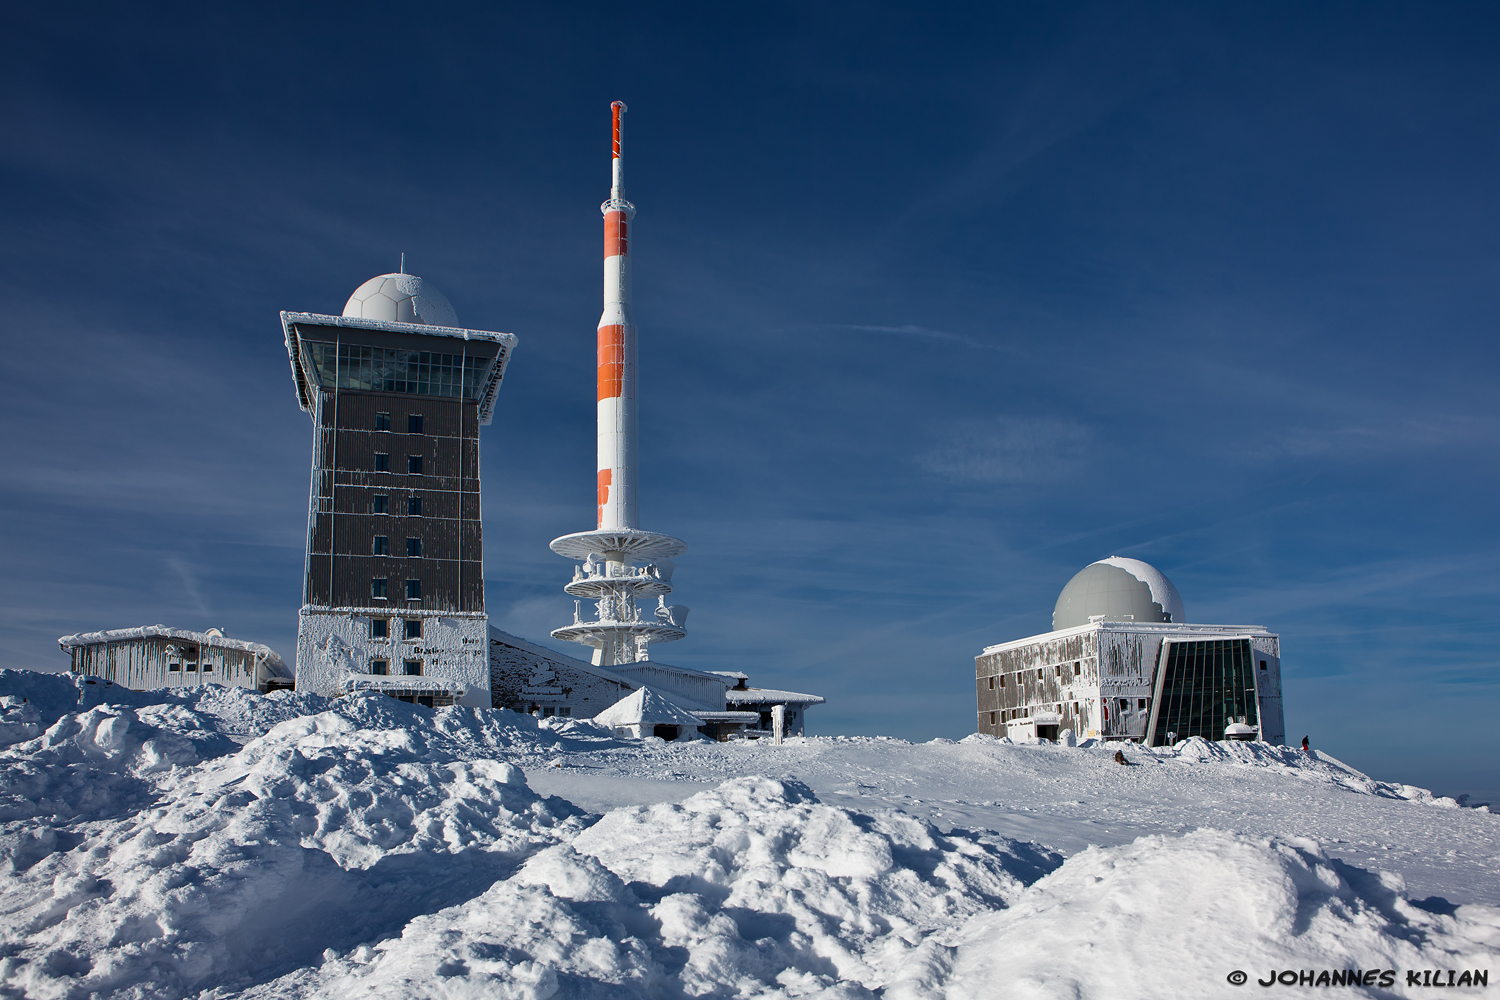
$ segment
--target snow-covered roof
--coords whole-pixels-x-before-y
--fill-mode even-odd
[[[752,688],[742,690],[730,689],[725,692],[726,702],[730,704],[797,704],[808,705],[824,703],[825,699],[820,696],[810,694],[774,689]]]
[[[618,683],[629,688],[634,688],[638,683],[612,670],[552,649],[495,628],[489,627],[490,639],[523,651],[555,661],[582,672]]]
[[[1183,642],[1206,638],[1223,639],[1234,637],[1276,637],[1263,625],[1234,625],[1188,624],[1102,619],[985,647],[980,655],[994,653],[1083,634],[1092,631],[1145,633]]]
[[[151,638],[171,639],[216,647],[240,650],[261,656],[265,665],[271,672],[291,676],[279,654],[262,644],[227,637],[216,630],[206,633],[157,625],[83,633],[60,637],[57,642],[66,651],[76,647]]]
[[[743,672],[735,671],[714,670],[707,672],[740,681],[747,680],[749,675]]]
[[[672,725],[696,727],[703,722],[698,717],[678,707],[650,688],[643,686],[595,716],[593,721],[612,726],[641,725]]]

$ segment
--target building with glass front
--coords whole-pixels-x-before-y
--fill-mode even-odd
[[[311,416],[314,429],[307,550],[296,664],[298,690],[332,695],[374,689],[421,704],[490,705],[487,618],[485,611],[480,493],[479,428],[491,422],[495,398],[516,339],[512,334],[462,329],[447,298],[420,277],[399,273],[377,276],[355,290],[341,316],[282,312],[282,323],[299,404]]]
[[[1169,580],[1155,568],[1139,560],[1111,557],[1084,568],[1063,588],[1053,612],[1053,631],[985,648],[976,660],[977,731],[1017,739],[1032,737],[1056,739],[1066,729],[1079,736],[1167,745],[1196,735],[1214,741],[1254,732],[1255,738],[1279,745],[1284,742],[1278,636],[1261,626],[1187,624],[1181,598]]]

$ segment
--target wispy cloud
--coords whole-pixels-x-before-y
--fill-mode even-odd
[[[1093,442],[1093,435],[1088,427],[1076,422],[1047,418],[1002,418],[988,422],[966,421],[947,433],[946,438],[919,458],[919,463],[929,471],[952,479],[986,483],[1031,484],[1054,482],[1068,478],[1080,470]]]
[[[967,335],[908,324],[899,326],[852,324],[831,324],[832,328],[837,329],[915,337],[952,342],[973,348],[1022,355],[1024,352],[1007,344],[990,341]]]

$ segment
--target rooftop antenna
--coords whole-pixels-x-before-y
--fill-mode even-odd
[[[400,255],[400,273],[405,275],[404,262],[404,251]]]

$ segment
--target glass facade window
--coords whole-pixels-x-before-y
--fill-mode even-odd
[[[375,429],[379,431],[386,431],[390,430],[390,413],[386,412],[377,412],[375,416]]]
[[[303,341],[306,352],[306,367],[324,389],[334,388],[477,399],[492,359],[423,351],[399,350],[342,343]]]
[[[1155,745],[1167,744],[1167,733],[1174,733],[1178,741],[1198,736],[1210,741],[1222,740],[1225,727],[1234,723],[1259,725],[1250,643],[1248,639],[1171,642],[1163,668],[1157,721],[1153,731]]]
[[[416,579],[410,579],[406,581],[406,600],[419,600],[421,597],[421,581]]]
[[[421,675],[422,671],[421,661],[417,660],[406,660],[404,663],[404,671],[406,675],[417,676]]]
[[[408,474],[422,474],[423,470],[423,456],[419,455],[410,455],[408,458]]]
[[[389,555],[389,541],[388,536],[377,536],[373,536],[372,545],[372,555]]]
[[[422,498],[419,496],[412,496],[408,498],[408,516],[422,516]]]
[[[373,578],[371,590],[373,599],[383,600],[387,598],[387,578]]]
[[[389,511],[389,497],[386,495],[374,495],[372,498],[372,513],[377,514],[387,514]]]
[[[404,638],[409,640],[421,638],[422,632],[422,622],[420,618],[417,619],[406,619],[404,622]]]
[[[388,661],[384,660],[371,660],[369,672],[375,675],[386,675],[388,672]]]
[[[374,471],[381,472],[389,471],[389,454],[385,453],[374,453]]]
[[[379,639],[387,638],[389,633],[389,620],[381,618],[371,619],[371,637]]]
[[[423,415],[419,414],[408,414],[408,433],[415,434],[419,434],[423,433]]]

